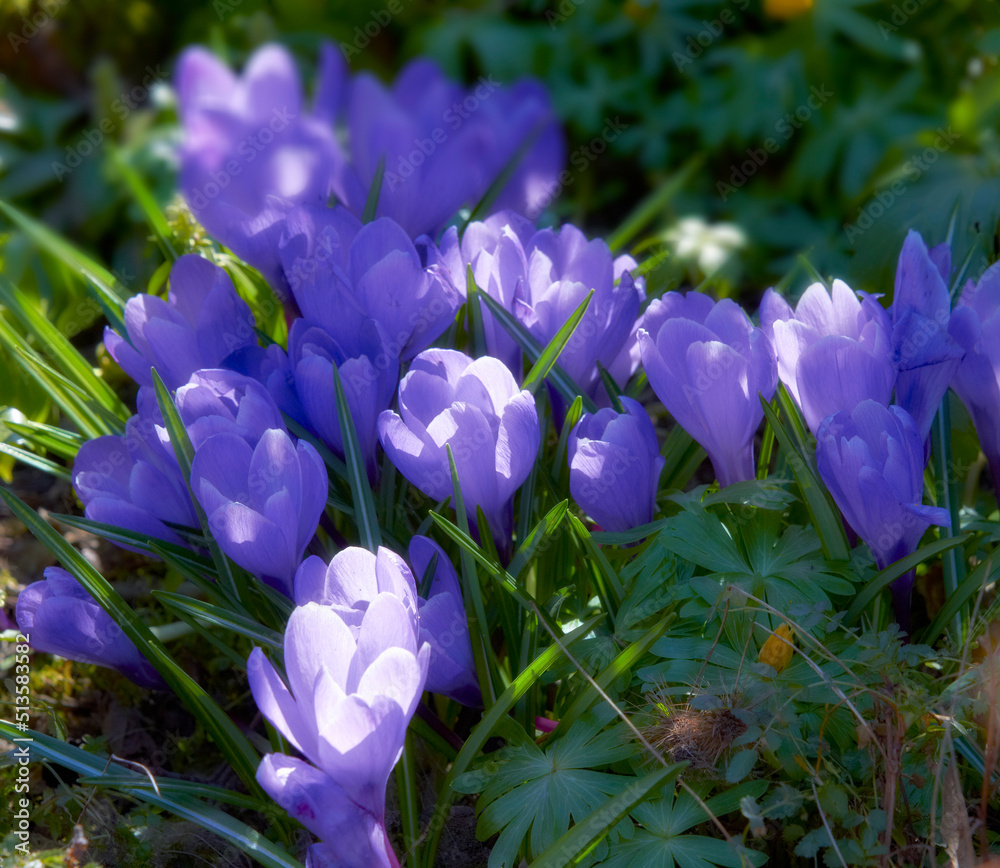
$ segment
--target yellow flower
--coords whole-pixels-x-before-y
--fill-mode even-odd
[[[786,667],[792,658],[793,652],[794,631],[786,624],[782,624],[777,629],[766,641],[762,647],[758,658],[759,662],[769,665],[779,673]]]
[[[813,0],[765,0],[764,5],[764,10],[767,15],[774,18],[789,19],[796,17],[809,11],[813,5]]]

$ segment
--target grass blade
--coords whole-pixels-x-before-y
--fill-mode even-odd
[[[345,455],[347,474],[353,497],[356,523],[362,546],[375,553],[381,542],[381,533],[364,457],[362,456],[355,427],[337,367],[333,364],[333,372],[338,418]]]
[[[594,294],[594,290],[590,290],[585,298],[548,344],[539,356],[521,385],[522,390],[527,390],[533,395],[548,375],[563,350],[570,340],[579,323],[587,311]]]
[[[375,218],[377,211],[385,170],[385,154],[380,157],[368,194],[361,222],[365,224],[372,222]]]
[[[172,243],[172,233],[164,214],[150,191],[133,167],[124,159],[120,150],[112,146],[111,153],[112,163],[129,189],[135,201],[142,210],[149,225],[155,234],[160,247],[166,257],[175,262],[178,258],[178,254]]]
[[[246,637],[257,643],[282,651],[284,646],[283,637],[280,633],[263,626],[249,618],[231,612],[223,608],[180,594],[157,590],[153,590],[153,595],[172,611],[187,613],[202,621],[217,625]]]

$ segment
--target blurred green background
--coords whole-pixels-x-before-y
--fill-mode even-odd
[[[523,0],[478,4],[385,0],[368,3],[236,0],[158,3],[141,0],[4,0],[0,10],[0,196],[41,220],[104,262],[130,292],[142,291],[161,260],[122,177],[121,163],[134,168],[164,207],[174,199],[176,116],[169,80],[177,54],[186,44],[203,43],[237,66],[264,41],[280,40],[294,50],[310,87],[321,39],[348,46],[352,68],[371,68],[388,80],[409,59],[422,53],[436,59],[451,76],[470,82],[484,73],[506,82],[528,73],[545,81],[568,132],[572,182],[542,217],[543,221],[574,221],[591,234],[610,234],[647,196],[660,194],[639,248],[673,253],[653,275],[654,290],[692,285],[742,297],[751,310],[764,289],[785,277],[793,294],[809,281],[801,253],[823,274],[844,277],[854,288],[890,293],[898,248],[908,228],[918,228],[930,244],[943,240],[954,217],[955,261],[976,276],[994,254],[1000,205],[998,122],[1000,118],[1000,11],[995,0],[628,0]],[[10,228],[0,250],[5,274],[22,287],[35,290],[53,320],[86,332],[87,323],[71,312],[83,286]],[[587,146],[610,124],[618,131],[605,153],[596,156]],[[20,403],[3,394],[0,404]]]

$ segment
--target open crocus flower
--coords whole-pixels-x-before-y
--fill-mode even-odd
[[[308,544],[314,534],[327,499],[328,481],[325,466],[314,448],[303,440],[295,444],[284,430],[269,429],[253,448],[236,433],[220,433],[208,439],[196,450],[191,469],[191,488],[206,514],[212,535],[224,552],[242,567],[290,596],[292,579]]]
[[[506,87],[486,77],[468,89],[448,80],[434,62],[420,58],[406,65],[389,88],[367,72],[350,79],[343,58],[335,48],[325,48],[316,112],[347,128],[348,148],[340,153],[332,187],[339,200],[359,217],[363,212],[380,161],[384,157],[384,175],[376,216],[390,216],[412,236],[436,233],[462,206],[474,206],[524,145],[529,147],[498,197],[497,207],[518,209],[525,213],[538,213],[565,162],[565,142],[546,91],[536,82],[525,79]]]
[[[171,269],[168,301],[146,294],[135,295],[125,305],[124,317],[128,338],[121,337],[109,327],[105,327],[104,338],[108,351],[123,370],[140,386],[153,386],[150,368],[155,367],[168,388],[175,389],[187,383],[192,373],[201,368],[224,367],[227,358],[245,347],[257,345],[253,316],[248,307],[237,294],[227,273],[201,256],[190,254],[179,258]]]
[[[922,505],[924,454],[922,438],[913,418],[899,406],[888,407],[869,399],[849,411],[840,411],[824,420],[817,434],[817,467],[849,526],[870,546],[879,570],[914,552],[923,534],[931,524],[947,525],[948,515],[946,509]],[[897,618],[903,628],[909,630],[909,606],[913,572],[894,581],[892,588]]]
[[[59,567],[50,567],[44,570],[45,578],[26,587],[18,596],[15,615],[19,631],[29,637],[30,645],[37,650],[81,662],[115,669],[140,686],[158,689],[166,689],[166,682],[115,622],[71,574]]]
[[[175,79],[184,138],[180,156],[180,187],[192,212],[213,236],[264,273],[275,292],[285,295],[277,246],[288,211],[298,204],[326,205],[337,151],[332,129],[305,110],[300,80],[292,57],[281,47],[268,45],[253,54],[239,78],[207,50],[197,47],[185,50],[178,61]]]
[[[420,644],[428,643],[431,655],[425,690],[452,697],[468,706],[481,703],[465,613],[456,571],[442,549],[426,537],[416,536],[411,540],[409,552],[417,577],[422,578],[435,554],[437,559],[427,598],[418,598],[413,572],[402,558],[385,547],[379,547],[376,555],[360,547],[347,548],[335,555],[328,565],[315,555],[306,559],[295,574],[294,599],[298,606],[313,602],[332,607],[350,627],[358,627],[372,602],[379,594],[390,593],[400,600],[411,617],[413,630]]]
[[[753,326],[745,312],[729,298],[716,303],[702,293],[669,293],[650,304],[644,316],[644,326],[638,334],[643,365],[654,391],[672,416],[707,452],[721,487],[755,477],[753,438],[763,417],[760,396],[770,401],[778,382],[774,352],[764,332]]]
[[[666,461],[660,454],[653,424],[647,412],[637,401],[623,396],[620,400],[626,412],[620,414],[608,407],[593,414],[585,414],[571,433],[568,444],[568,457],[570,469],[570,491],[575,501],[606,531],[620,532],[648,523],[653,520],[657,482]]]
[[[497,358],[485,357],[475,361],[459,351],[433,349],[418,355],[399,386],[399,413],[384,411],[378,421],[380,440],[390,460],[411,483],[433,499],[441,500],[453,494],[447,446],[452,450],[470,527],[477,528],[477,506],[483,509],[500,552],[510,552],[513,494],[530,473],[540,444],[540,430],[534,398],[529,392],[520,390],[509,370]]]
[[[966,352],[954,375],[951,386],[963,401],[974,423],[982,450],[988,461],[995,484],[1000,487],[1000,265],[994,264],[984,273],[977,284],[969,280],[952,315],[949,327],[950,334]]]
[[[810,429],[815,433],[825,417],[842,410],[849,412],[863,400],[872,399],[888,406],[896,376],[891,341],[892,327],[887,314],[874,297],[853,292],[843,281],[835,280],[830,294],[819,282],[807,288],[794,311],[775,290],[768,290],[761,303],[760,314],[761,327],[771,339],[778,362],[778,375],[802,411]]]
[[[290,215],[280,249],[286,279],[305,318],[324,327],[337,342],[352,342],[352,335],[367,318],[376,321],[385,334],[385,353],[406,360],[420,352],[447,329],[464,300],[464,292],[456,288],[432,241],[424,236],[414,241],[392,220],[383,218],[363,226],[342,208],[329,209],[299,208]]]
[[[897,268],[893,301],[890,312],[893,325],[892,336],[897,373],[894,403],[911,413],[924,441],[928,438],[936,411],[966,351],[948,332],[951,315],[951,301],[946,281],[950,265],[950,250],[946,244],[929,251],[918,232],[910,231],[902,249]]]
[[[627,254],[613,259],[607,245],[601,239],[588,240],[578,228],[568,224],[558,230],[546,229],[536,231],[531,223],[508,211],[469,226],[459,246],[455,237],[448,234],[442,243],[442,254],[456,281],[465,279],[466,266],[471,265],[477,286],[507,308],[543,346],[549,343],[593,288],[594,295],[582,320],[559,356],[558,363],[591,398],[597,396],[600,381],[596,362],[612,367],[631,335],[644,294],[644,282],[632,280],[630,271],[637,263]],[[488,351],[505,362],[516,377],[521,373],[521,351],[484,307],[483,319]]]
[[[294,810],[307,826],[323,838],[323,845],[317,845],[314,864],[358,868],[396,865],[385,834],[385,796],[388,777],[402,752],[406,729],[424,687],[430,655],[429,645],[418,646],[412,614],[396,595],[382,591],[371,600],[356,627],[349,626],[334,608],[311,602],[292,611],[285,633],[284,652],[287,686],[258,647],[248,659],[248,675],[252,694],[262,713],[316,769],[301,760],[275,755],[266,756],[258,771],[258,781],[278,803]]]

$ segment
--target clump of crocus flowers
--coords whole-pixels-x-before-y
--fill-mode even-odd
[[[883,568],[914,551],[928,526],[947,524],[946,511],[921,502],[925,447],[936,409],[950,384],[969,409],[995,478],[1000,479],[1000,277],[997,265],[966,286],[953,312],[948,291],[950,253],[910,233],[902,249],[891,308],[837,280],[808,287],[794,306],[769,289],[757,325],[735,301],[673,291],[648,302],[637,262],[571,225],[542,229],[529,219],[564,164],[564,141],[546,94],[532,81],[462,88],[427,61],[414,61],[389,88],[367,73],[352,76],[336,50],[325,48],[312,102],[307,101],[289,54],[273,45],[255,53],[239,77],[201,48],[184,53],[176,73],[182,124],[181,187],[193,212],[218,241],[259,269],[284,304],[289,326],[286,345],[260,346],[252,315],[224,270],[198,256],[182,256],[171,269],[167,298],[138,295],[126,305],[123,332],[106,331],[107,349],[141,388],[123,435],[97,438],[81,447],[71,476],[88,518],[199,552],[206,531],[233,562],[295,603],[284,633],[283,660],[255,648],[247,665],[257,706],[299,755],[267,754],[256,775],[263,789],[316,836],[308,865],[353,868],[399,865],[385,831],[385,789],[424,690],[476,707],[482,702],[461,584],[448,552],[427,536],[413,535],[406,553],[344,546],[328,560],[316,534],[330,506],[328,467],[346,459],[352,436],[373,486],[389,463],[414,487],[435,501],[462,502],[471,534],[509,563],[515,549],[513,499],[534,471],[543,436],[546,396],[559,430],[568,417],[567,380],[591,408],[564,435],[570,491],[579,510],[605,531],[624,532],[654,521],[663,459],[650,411],[626,389],[640,364],[659,403],[706,452],[720,487],[751,480],[757,475],[755,443],[764,410],[781,383],[817,439],[817,468],[845,519]],[[73,577],[55,567],[22,594],[16,615],[37,648],[117,669],[144,686],[163,687],[160,676]],[[566,379],[531,391],[523,386],[524,335],[548,345],[591,292],[589,306],[557,359]],[[155,393],[153,370],[170,390],[193,453],[187,479]],[[663,745],[687,758],[709,754],[741,733],[737,724],[717,716],[707,747],[683,748],[674,728],[661,734]],[[470,278],[523,329],[520,343],[483,301],[463,318]],[[457,212],[473,208],[500,177],[507,178],[486,214],[458,230]],[[479,330],[484,353],[477,359],[449,345],[459,327]],[[897,618],[907,625],[912,575],[893,584]],[[339,378],[354,431],[342,431],[335,381]],[[479,110],[449,120],[453,105],[471,100]]]

